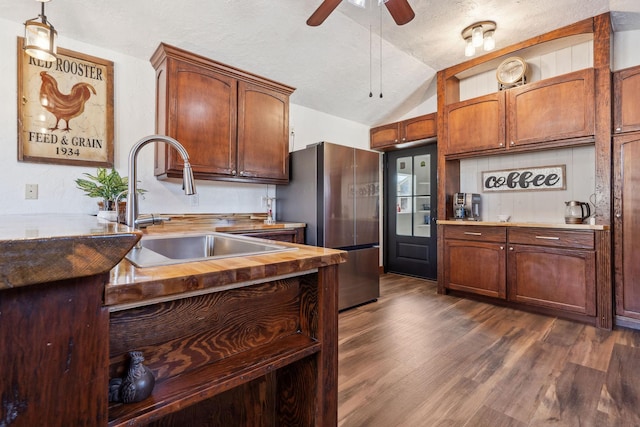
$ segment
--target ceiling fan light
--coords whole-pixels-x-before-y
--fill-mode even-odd
[[[358,7],[362,8],[366,8],[366,0],[348,0],[349,2],[350,3]]]
[[[472,42],[474,47],[477,47],[482,46],[483,42],[483,28],[480,24],[472,29]]]
[[[465,54],[466,57],[470,57],[474,55],[475,55],[475,48],[473,45],[471,37],[470,37],[466,39]]]
[[[487,31],[484,37],[483,47],[484,51],[490,51],[494,49],[495,48],[495,44],[494,31]]]

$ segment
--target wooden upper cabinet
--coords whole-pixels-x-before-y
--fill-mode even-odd
[[[595,103],[594,68],[589,68],[536,82],[507,90],[507,139],[509,147],[543,143],[548,142],[593,137],[595,130]]]
[[[594,141],[595,129],[595,101],[594,70],[590,68],[547,79],[499,92],[447,105],[445,109],[445,125],[447,132],[447,156],[460,156],[481,154],[504,150],[527,150],[543,147],[566,146]]]
[[[370,148],[383,151],[393,149],[400,144],[405,144],[432,138],[435,138],[437,133],[437,120],[436,113],[431,113],[402,121],[376,127],[370,130]]]
[[[446,106],[444,114],[444,123],[447,130],[447,141],[446,154],[454,154],[473,153],[500,150],[504,149],[505,143],[505,92],[499,92],[452,104]]]
[[[156,131],[160,134],[165,134],[178,140],[188,151],[194,175],[197,179],[279,183],[288,183],[288,160],[289,96],[293,92],[292,88],[161,43],[151,60],[156,72]],[[155,175],[162,177],[182,177],[183,162],[176,150],[165,144],[156,144]]]
[[[615,133],[631,132],[632,131],[640,131],[640,66],[629,68],[615,72],[613,76],[613,91],[614,121],[613,125]]]
[[[289,95],[275,92],[258,85],[239,81],[238,102],[238,175],[247,178],[260,178],[279,181],[288,181],[289,175],[288,147]]]

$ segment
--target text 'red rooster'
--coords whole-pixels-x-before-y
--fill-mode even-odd
[[[55,116],[56,120],[55,126],[49,129],[52,131],[58,129],[65,131],[70,131],[69,121],[83,113],[86,101],[90,98],[92,92],[95,96],[96,92],[94,87],[87,83],[77,83],[72,88],[70,94],[64,94],[59,91],[57,81],[45,71],[40,72],[42,83],[40,89],[40,102],[43,107]],[[59,128],[60,120],[64,120],[66,123],[66,128]]]

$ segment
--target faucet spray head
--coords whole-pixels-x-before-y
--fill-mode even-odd
[[[186,195],[191,195],[196,194],[195,184],[194,179],[192,168],[188,161],[184,163],[183,170],[183,189]]]

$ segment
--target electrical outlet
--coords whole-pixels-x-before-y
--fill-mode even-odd
[[[29,200],[29,199],[33,200],[38,199],[38,185],[36,184],[26,184],[25,189],[25,199]]]

